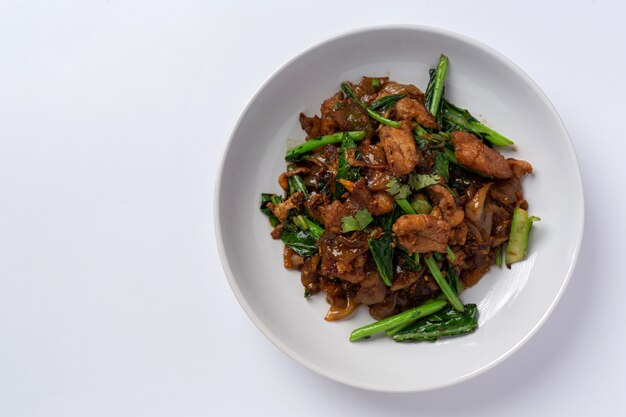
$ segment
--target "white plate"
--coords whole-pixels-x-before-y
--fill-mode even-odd
[[[532,336],[553,310],[571,275],[581,243],[584,217],[583,193],[576,157],[568,135],[555,109],[534,82],[516,66],[496,51],[464,36],[429,27],[393,26],[360,30],[329,40],[307,50],[288,62],[263,85],[242,113],[224,154],[216,188],[216,231],[221,260],[228,280],[239,302],[257,327],[278,347],[294,359],[316,372],[343,383],[371,390],[403,392],[427,390],[463,381],[488,369],[506,358]],[[358,81],[362,75],[391,77],[396,81],[415,84],[423,90],[428,82],[428,69],[436,65],[440,52],[449,55],[450,65],[446,86],[446,97],[487,121],[492,127],[515,140],[518,145],[506,154],[532,162],[535,174],[523,181],[525,196],[530,203],[530,212],[543,218],[534,226],[527,259],[508,270],[495,268],[475,286],[462,294],[463,301],[478,303],[480,312],[479,329],[471,335],[441,340],[435,343],[399,344],[386,337],[351,344],[347,338],[352,329],[373,321],[363,306],[351,319],[333,323],[322,320],[328,307],[322,294],[305,301],[298,272],[284,270],[282,263],[282,243],[271,239],[269,222],[258,210],[261,192],[281,192],[276,180],[285,167],[284,156],[289,139],[299,139],[305,136],[298,123],[298,113],[317,114],[322,101],[337,91],[342,80]]]

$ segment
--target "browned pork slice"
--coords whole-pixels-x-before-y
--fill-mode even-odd
[[[321,206],[318,210],[321,216],[326,231],[337,233],[341,233],[341,219],[346,216],[353,216],[359,209],[358,205],[348,203],[348,201],[343,203],[337,200],[325,206]]]
[[[358,211],[364,209],[368,210],[371,214],[377,216],[385,214],[393,210],[394,204],[394,199],[385,192],[370,192],[365,179],[361,179],[351,186],[350,194],[344,203],[336,200],[331,203],[324,206],[319,206],[312,214],[319,214],[327,231],[335,233],[341,233],[342,217],[353,216]]]
[[[463,131],[453,131],[451,135],[455,150],[455,156],[460,164],[489,176],[497,178],[510,178],[513,174],[507,160],[497,151],[488,147],[477,137],[471,133]]]
[[[418,281],[425,271],[424,267],[417,272],[415,272],[400,268],[396,268],[394,275],[394,280],[391,287],[390,286],[390,291],[395,292],[406,288],[412,285]]]
[[[349,202],[353,202],[358,206],[366,209],[373,215],[379,216],[387,213],[394,209],[394,199],[386,192],[379,192],[371,193],[367,187],[367,183],[365,179],[361,179],[354,184],[354,187],[348,199]]]
[[[363,233],[355,233],[349,236],[325,232],[320,239],[319,244],[319,249],[321,256],[321,273],[326,276],[339,278],[352,283],[360,283],[365,277],[365,267],[367,256],[369,249],[367,242],[367,235]]]
[[[393,175],[385,170],[377,169],[366,169],[363,175],[367,181],[367,187],[372,191],[386,191],[387,185],[394,177]]]
[[[457,206],[454,198],[448,189],[441,185],[439,184],[428,187],[428,193],[435,206],[439,207],[443,215],[444,220],[448,222],[451,227],[455,227],[463,222],[465,214],[462,208]]]
[[[396,115],[398,119],[412,121],[414,120],[424,127],[429,128],[437,128],[438,126],[434,116],[427,110],[423,102],[408,97],[404,97],[395,104],[394,109]]]
[[[462,223],[452,228],[449,235],[449,245],[464,245],[466,241],[469,229],[466,223],[462,221]]]
[[[403,123],[401,128],[398,129],[382,125],[378,133],[384,148],[387,160],[393,173],[398,176],[404,175],[410,173],[415,167],[419,163],[420,159],[409,123]]]
[[[398,238],[399,243],[410,253],[445,252],[450,230],[450,225],[445,221],[439,220],[433,216],[425,214],[412,214],[410,215],[404,215],[398,218],[392,227],[393,232]]]
[[[361,142],[358,146],[358,149],[361,157],[357,161],[356,156],[356,149],[348,149],[346,153],[348,161],[351,166],[375,168],[376,169],[384,169],[387,165],[384,148],[381,143],[374,144]]]
[[[335,133],[338,129],[337,123],[334,117],[333,118],[333,113],[337,105],[342,101],[343,95],[340,91],[333,96],[324,101],[321,106],[321,113],[320,134],[325,135]]]

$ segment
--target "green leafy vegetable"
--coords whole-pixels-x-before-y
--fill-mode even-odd
[[[397,259],[397,263],[401,268],[415,272],[418,272],[422,267],[420,264],[420,258],[418,252],[411,256],[401,247],[397,246],[395,250],[396,257]]]
[[[319,251],[315,245],[317,241],[309,232],[301,230],[283,230],[281,234],[281,239],[283,243],[299,255],[303,257],[308,257],[315,254]]]
[[[447,280],[452,290],[458,295],[460,291],[460,284],[459,275],[456,269],[453,265],[450,264],[448,268],[447,275]]]
[[[395,208],[389,213],[376,219],[377,223],[383,230],[383,235],[376,239],[369,239],[368,244],[371,253],[383,282],[388,286],[392,286],[393,274],[393,263],[394,251],[392,233],[392,226],[398,216],[397,209]]]
[[[449,159],[441,152],[435,152],[435,159],[434,164],[435,172],[442,178],[449,178]]]
[[[381,87],[381,80],[377,78],[375,78],[371,80],[371,86],[375,89],[377,89]]]
[[[520,261],[525,258],[526,254],[529,237],[533,222],[541,219],[532,215],[530,218],[526,210],[516,207],[514,211],[511,223],[511,229],[508,243],[506,249],[506,257],[505,259],[507,267],[516,262]]]
[[[468,131],[488,141],[497,146],[503,146],[515,144],[514,142],[490,128],[482,124],[465,109],[460,108],[443,99],[442,104],[442,113],[444,129],[447,131],[458,130],[463,130]]]
[[[261,202],[260,209],[262,213],[266,215],[269,219],[271,226],[273,227],[277,226],[280,222],[267,206],[270,202],[275,205],[284,202],[281,196],[274,194],[267,193],[263,193],[261,196]]]
[[[390,180],[386,185],[387,191],[392,197],[397,200],[402,199],[406,199],[411,193],[411,189],[408,185],[400,183],[397,179],[393,178],[395,179]]]
[[[464,306],[464,312],[459,312],[451,307],[444,308],[426,317],[419,319],[405,328],[401,330],[393,336],[394,341],[401,342],[430,341],[434,341],[441,337],[452,336],[468,333],[474,331],[478,326],[478,310],[476,304],[468,304]]]
[[[289,196],[297,192],[302,192],[307,199],[309,194],[303,179],[298,174],[290,176],[288,179],[289,189]],[[290,171],[295,167],[291,166],[287,169]]]
[[[391,95],[380,98],[375,101],[371,104],[370,109],[376,111],[383,111],[389,108],[395,104],[399,100],[407,96],[404,94],[397,94],[395,95]]]
[[[349,84],[344,82],[341,85],[342,90],[358,104],[365,109],[368,114],[372,119],[376,120],[381,123],[394,128],[400,128],[401,125],[400,122],[388,119],[380,115],[368,107],[352,90]]]
[[[359,231],[364,229],[371,223],[373,219],[371,215],[368,210],[363,209],[356,212],[354,216],[346,216],[341,218],[342,226],[342,232],[346,233],[347,232],[355,231]]]
[[[307,217],[303,215],[298,215],[293,218],[294,224],[296,224],[301,230],[306,231],[317,241],[321,236],[324,232],[324,229],[316,223]]]
[[[432,314],[442,309],[447,304],[446,300],[442,300],[431,300],[419,306],[387,318],[354,330],[350,336],[350,341],[354,342],[361,339],[370,337],[375,334],[397,327],[403,324]]]
[[[409,176],[408,183],[410,187],[413,191],[418,191],[429,186],[437,184],[441,181],[441,177],[436,174],[410,174]]]
[[[328,144],[342,143],[344,133],[347,133],[350,138],[354,141],[361,141],[365,136],[365,131],[349,131],[347,132],[341,132],[329,135],[322,136],[312,139],[288,149],[285,158],[286,161],[295,162],[304,158],[312,151]]]

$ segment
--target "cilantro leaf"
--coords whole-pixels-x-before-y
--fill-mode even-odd
[[[440,183],[441,177],[436,174],[410,174],[408,182],[410,187],[413,191],[417,191],[426,187]]]
[[[360,210],[353,216],[345,216],[341,218],[342,224],[342,232],[346,233],[346,232],[363,230],[373,221],[373,217],[371,215],[366,209]]]
[[[411,194],[411,190],[409,186],[405,184],[400,183],[397,179],[393,179],[386,184],[387,192],[397,200],[401,199],[405,199]]]

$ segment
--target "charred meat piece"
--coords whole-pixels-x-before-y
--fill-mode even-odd
[[[427,214],[413,214],[409,215],[404,215],[398,218],[392,227],[393,232],[398,238],[400,245],[406,249],[409,254],[416,253],[439,252],[445,252],[450,230],[450,225],[445,221],[439,220],[432,216]]]
[[[320,133],[323,135],[331,134],[338,131],[338,126],[336,121],[334,117],[333,118],[333,113],[343,98],[343,94],[339,92],[328,99],[324,101],[321,107],[321,112]]]
[[[403,123],[401,128],[398,129],[386,126],[381,126],[378,131],[385,153],[391,171],[398,176],[405,175],[413,171],[420,160],[413,134],[409,123]]]
[[[367,235],[360,233],[354,233],[350,236],[344,235],[338,235],[326,232],[320,239],[319,246],[321,257],[321,273],[327,276],[335,277],[353,283],[358,283],[365,279],[365,266],[369,249],[367,242]]]
[[[438,184],[428,187],[428,194],[433,202],[441,211],[444,219],[448,222],[451,227],[455,227],[463,222],[465,214],[462,208],[457,206],[456,202],[450,191],[441,185]]]
[[[436,129],[438,126],[434,116],[427,110],[423,102],[408,97],[404,97],[397,102],[394,107],[395,114],[399,120],[417,121],[422,127]]]
[[[383,215],[393,210],[394,202],[393,198],[387,192],[379,192],[371,193],[367,187],[364,178],[355,183],[354,187],[348,200],[355,203],[359,207],[367,209],[372,215]]]
[[[455,148],[455,154],[456,158],[460,164],[486,175],[492,177],[505,179],[510,178],[513,174],[508,162],[500,153],[484,144],[483,141],[471,133],[463,131],[453,131],[451,134],[453,143]]]

